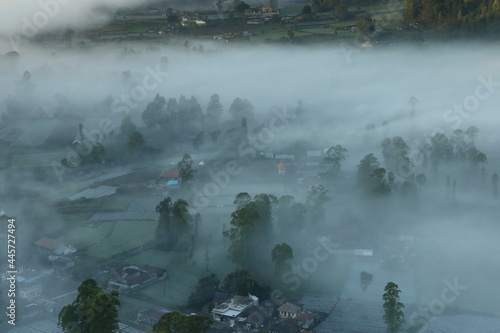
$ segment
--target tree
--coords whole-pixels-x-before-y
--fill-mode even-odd
[[[193,161],[190,155],[186,153],[185,153],[181,161],[178,162],[177,166],[179,171],[179,175],[182,181],[181,185],[187,185],[193,179],[194,175],[194,170],[192,169]]]
[[[200,278],[197,285],[196,290],[190,295],[188,303],[188,308],[200,309],[204,305],[212,300],[215,291],[219,290],[220,280],[216,274],[209,274],[211,275]]]
[[[165,314],[161,316],[158,322],[153,325],[153,333],[204,333],[208,331],[211,327],[212,321],[209,317],[202,315],[183,315],[178,311],[174,311]]]
[[[275,265],[275,274],[279,275],[286,270],[289,266],[288,261],[293,259],[293,251],[291,247],[286,243],[276,244],[271,253],[272,256],[272,260]]]
[[[87,279],[79,286],[77,298],[70,304],[63,307],[60,312],[58,317],[59,321],[58,324],[65,333],[113,333],[119,331],[118,321],[118,309],[120,306],[120,302],[118,298],[118,292],[114,291],[107,293],[97,286],[97,282],[92,279]]]
[[[317,225],[324,220],[325,216],[325,211],[322,205],[328,201],[332,200],[331,195],[330,197],[329,192],[322,184],[320,184],[310,186],[307,196],[307,200],[306,203],[308,207],[308,211],[310,216],[310,220]]]
[[[312,185],[309,189],[307,196],[307,203],[310,205],[318,207],[331,200],[332,200],[331,196],[329,195],[329,191],[322,185],[320,184],[316,184],[318,185]]]
[[[93,146],[91,153],[92,156],[96,162],[100,162],[101,161],[103,156],[106,155],[106,151],[104,147],[100,142],[96,142]]]
[[[206,116],[206,122],[209,129],[215,128],[218,125],[223,113],[223,107],[221,103],[220,104],[220,99],[219,95],[215,94],[214,93],[211,97],[207,108],[205,118]]]
[[[204,140],[205,134],[203,131],[200,131],[197,135],[193,141],[192,146],[193,144],[193,148],[197,150],[204,144]]]
[[[269,299],[269,290],[267,287],[259,285],[259,283],[253,278],[248,270],[244,269],[240,269],[229,273],[224,279],[223,284],[223,290],[230,293],[239,295],[244,296],[248,296],[248,294],[254,295],[262,299]]]
[[[494,198],[497,198],[498,196],[498,191],[499,177],[495,172],[492,176],[492,193]]]
[[[402,310],[404,308],[404,304],[399,301],[399,295],[401,292],[399,289],[398,285],[392,282],[388,282],[384,290],[383,298],[384,302],[383,306],[384,310],[384,314],[383,318],[385,323],[387,324],[387,333],[397,333],[404,323],[405,323],[404,314]]]
[[[229,112],[232,116],[235,121],[240,122],[242,118],[245,118],[250,121],[254,119],[254,108],[252,104],[247,100],[245,99],[235,98],[229,109]]]
[[[370,36],[371,35],[375,32],[375,23],[371,15],[367,14],[363,14],[359,16],[358,21],[358,30],[361,34]]]
[[[148,104],[142,115],[142,119],[145,124],[148,128],[158,128],[158,126],[164,122],[167,116],[166,107],[166,102],[165,98],[156,93],[154,100]]]
[[[189,232],[191,229],[193,218],[189,211],[189,206],[187,202],[182,199],[178,199],[172,206],[173,221],[173,225],[172,231],[177,237],[175,244],[173,245],[173,249],[179,251],[184,250],[188,250],[190,237],[189,236]]]
[[[239,192],[241,193],[237,194],[233,203],[238,209],[243,207],[253,200],[252,199],[250,195],[246,192]]]
[[[122,135],[124,135],[128,137],[131,134],[136,131],[136,126],[132,123],[130,115],[127,115],[126,117],[122,119],[120,130]]]
[[[159,222],[157,227],[155,231],[155,238],[158,243],[160,247],[167,251],[171,249],[171,245],[169,245],[173,243],[172,237],[173,239],[172,224],[172,201],[170,197],[168,197],[161,201],[156,207],[156,212],[159,213]]]
[[[347,150],[340,145],[330,147],[327,151],[323,161],[327,164],[331,165],[331,169],[323,174],[332,177],[336,177],[340,173],[341,169],[341,162],[346,159],[346,154]]]
[[[301,13],[304,15],[310,14],[312,11],[312,9],[310,5],[305,5],[302,9]]]
[[[137,150],[141,148],[145,145],[145,141],[142,135],[139,131],[135,131],[129,135],[128,145],[131,150]]]
[[[72,39],[75,33],[73,29],[69,28],[67,28],[64,33],[63,36],[63,41],[67,42],[66,43],[66,46],[69,47],[71,46]]]
[[[360,274],[360,281],[363,293],[364,292],[365,292],[368,286],[371,282],[373,279],[373,274],[371,274],[365,271],[362,271]]]
[[[231,240],[232,242],[228,250],[229,257],[233,262],[243,266],[248,266],[251,259],[252,250],[256,245],[258,232],[257,227],[259,216],[256,204],[252,201],[234,211],[231,215],[231,228],[223,232],[223,235]]]
[[[369,195],[378,196],[382,196],[390,194],[391,190],[388,182],[385,178],[386,174],[386,170],[383,168],[377,168],[371,173],[369,181],[365,184],[365,193]]]
[[[295,202],[294,196],[286,195],[279,198],[275,214],[276,220],[276,224],[280,234],[291,235],[291,234],[303,229],[304,225],[305,218],[307,211],[304,204]]]
[[[250,8],[250,6],[246,3],[244,1],[240,1],[236,0],[234,4],[234,9],[238,12],[243,13],[245,10]]]
[[[362,187],[366,186],[366,185],[370,179],[371,174],[372,174],[375,169],[379,168],[380,164],[375,156],[371,153],[367,155],[360,161],[360,164],[356,167],[358,168],[357,173],[357,182],[358,186]]]

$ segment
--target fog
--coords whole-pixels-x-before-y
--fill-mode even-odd
[[[264,268],[260,272],[253,261],[247,264],[253,275],[274,287],[268,267],[272,267],[270,252],[275,244],[286,242],[293,248],[296,265],[310,257],[319,236],[330,236],[340,251],[324,262],[301,283],[301,291],[380,301],[386,279],[398,280],[409,311],[440,298],[446,279],[467,287],[446,311],[496,315],[500,312],[498,278],[499,198],[494,195],[493,174],[500,172],[498,114],[500,99],[500,46],[480,43],[432,43],[365,49],[342,46],[266,46],[227,44],[190,39],[187,48],[182,39],[164,44],[131,42],[91,43],[74,39],[71,49],[60,43],[36,45],[26,41],[18,45],[19,59],[0,59],[0,114],[7,114],[1,126],[3,141],[13,127],[24,131],[16,145],[3,144],[7,166],[1,169],[2,211],[18,220],[19,255],[28,262],[34,241],[45,235],[66,240],[72,229],[89,220],[90,212],[71,217],[59,209],[58,203],[85,188],[83,180],[124,170],[147,173],[139,182],[155,181],[160,173],[174,167],[186,152],[194,158],[197,170],[190,190],[171,191],[153,188],[154,195],[186,199],[194,212],[201,213],[200,252],[207,243],[213,256],[209,266],[222,277],[239,266],[224,257],[230,241],[221,234],[229,227],[237,193],[293,195],[296,202],[306,203],[310,184],[320,183],[327,188],[332,199],[320,205],[325,210],[322,217],[310,206],[300,229],[278,227],[254,250]],[[204,114],[212,94],[218,94],[224,109],[220,122],[214,128],[191,130],[166,126],[159,131],[146,127],[141,115],[158,94],[166,99],[195,96]],[[487,156],[487,163],[455,158],[434,164],[424,161],[422,143],[432,144],[435,133],[444,133],[450,140],[455,130],[473,127],[480,129],[476,137],[466,140]],[[279,159],[265,159],[260,152],[293,154],[305,161],[306,151],[323,151],[338,144],[347,149],[340,171],[332,180],[322,175],[330,166],[309,167],[298,162],[294,174],[278,175],[275,166]],[[248,119],[248,139],[235,151],[229,134],[216,143],[207,142],[197,150],[191,144],[198,130],[227,132],[232,128],[240,128],[241,119],[233,119],[228,111],[235,98],[247,99],[254,107],[254,119]],[[106,163],[78,165],[70,170],[60,165],[79,133],[78,124],[91,133],[95,130],[107,151]],[[367,195],[357,180],[357,167],[363,157],[372,152],[383,168],[396,174],[394,184],[389,195]],[[384,159],[381,141],[399,136],[408,144],[407,156],[413,165],[408,172]],[[67,3],[52,24],[57,28],[85,21],[97,1]],[[119,133],[123,118],[128,115],[154,152],[134,154],[127,150],[127,138]],[[374,274],[371,292],[349,294],[352,277],[359,279],[358,269]],[[341,250],[373,249],[373,261],[366,263],[341,255]],[[236,161],[240,171],[221,186],[212,176],[227,168],[229,161]],[[44,119],[56,119],[61,141],[43,142],[51,132],[43,127]],[[33,169],[42,168],[48,173],[44,181],[33,180]],[[0,46],[0,55],[14,50],[7,38]],[[0,30],[15,27],[18,21],[0,20]],[[21,7],[9,0],[15,18],[22,16]],[[425,173],[428,183],[417,186],[414,176]],[[38,1],[28,1],[22,10],[32,12]],[[406,252],[399,248],[402,239],[412,239]],[[308,179],[320,173],[320,178],[301,185],[298,178]],[[288,119],[272,127],[277,113]],[[111,183],[95,182],[119,187],[126,177]],[[405,181],[415,185],[405,194]],[[27,156],[36,152],[43,163]],[[206,188],[215,182],[215,194]],[[121,6],[137,2],[116,1]],[[301,102],[303,112],[296,112]],[[204,160],[205,169],[197,164]]]

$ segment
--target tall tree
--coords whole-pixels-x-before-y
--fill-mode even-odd
[[[281,244],[276,244],[271,253],[273,262],[275,266],[275,274],[279,275],[283,272],[290,267],[288,262],[293,259],[293,250],[286,242]]]
[[[188,303],[188,308],[201,309],[201,307],[212,300],[215,292],[219,289],[220,281],[216,274],[210,274],[210,275],[200,278],[197,285],[196,290],[190,295]]]
[[[167,251],[172,249],[172,244],[175,240],[173,239],[175,236],[172,230],[172,223],[173,225],[172,216],[172,201],[170,197],[163,199],[156,207],[156,211],[159,213],[159,222],[155,232],[155,238],[159,245],[159,247]]]
[[[340,145],[330,147],[327,151],[323,161],[327,164],[331,165],[331,169],[323,174],[327,175],[325,176],[336,177],[340,173],[341,169],[341,162],[346,159],[346,155],[347,149],[346,149]]]
[[[159,129],[160,124],[164,123],[166,118],[167,118],[166,105],[167,104],[165,98],[156,93],[154,100],[148,104],[142,115],[142,119],[145,124],[148,128],[155,129]]]
[[[399,289],[398,285],[392,282],[388,282],[384,290],[383,298],[384,302],[383,306],[384,310],[384,315],[383,317],[384,321],[387,325],[387,333],[398,333],[401,328],[405,322],[403,310],[404,304],[399,301],[399,295],[401,292]]]
[[[244,99],[236,98],[231,105],[229,109],[229,113],[231,114],[233,118],[236,122],[240,122],[242,118],[246,118],[249,121],[253,121],[254,117],[254,108],[253,106],[248,100]]]
[[[118,309],[120,305],[118,298],[118,292],[114,291],[107,293],[97,286],[97,282],[92,279],[87,279],[79,286],[77,298],[70,304],[63,307],[60,312],[58,317],[59,321],[58,324],[65,333],[114,333],[119,331],[118,321]]]
[[[494,198],[496,198],[498,197],[498,193],[499,177],[495,172],[492,176],[492,193]]]
[[[131,134],[136,131],[136,126],[132,123],[130,115],[128,115],[124,118],[123,118],[121,123],[120,130],[121,134],[127,137]]]
[[[357,183],[359,187],[364,188],[370,179],[372,174],[375,169],[379,168],[380,164],[377,158],[371,153],[363,158],[360,162],[357,167]]]
[[[181,179],[181,186],[185,186],[189,184],[189,182],[193,179],[194,175],[194,170],[192,169],[193,161],[190,155],[186,153],[185,153],[181,161],[178,162],[177,166],[179,171],[179,175]]]
[[[242,266],[243,267],[248,267],[252,258],[253,250],[257,245],[258,235],[258,223],[260,218],[256,204],[252,201],[247,204],[235,210],[231,215],[231,228],[223,232],[223,235],[229,239],[232,242],[228,250],[229,257],[233,262]]]
[[[145,145],[145,141],[143,135],[138,131],[134,131],[129,135],[128,146],[132,151],[136,151],[143,147]]]
[[[213,94],[210,99],[206,112],[206,122],[207,126],[210,130],[214,130],[218,125],[222,116],[223,111],[223,107],[221,103],[220,102],[220,98],[218,94]]]

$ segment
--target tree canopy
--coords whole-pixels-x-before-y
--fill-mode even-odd
[[[70,304],[63,307],[60,312],[58,317],[59,321],[58,324],[65,333],[73,333],[77,332],[84,333],[111,333],[118,332],[119,328],[118,323],[118,309],[120,306],[120,302],[118,298],[118,292],[114,291],[107,293],[97,286],[97,282],[92,279],[87,279],[79,286],[77,298]]]

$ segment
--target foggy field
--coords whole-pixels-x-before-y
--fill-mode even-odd
[[[24,268],[40,270],[64,279],[94,278],[106,291],[110,281],[123,293],[124,284],[154,280],[158,271],[123,267],[151,265],[166,270],[168,278],[131,292],[128,296],[158,306],[193,313],[213,305],[213,291],[256,296],[277,303],[276,290],[289,302],[324,297],[325,309],[314,314],[324,319],[317,332],[383,332],[383,289],[390,281],[399,285],[407,319],[404,331],[416,333],[423,309],[432,310],[426,321],[448,314],[499,316],[500,170],[500,44],[486,41],[424,41],[415,27],[406,32],[412,37],[402,42],[364,44],[350,27],[358,24],[358,16],[326,24],[311,21],[288,30],[292,23],[199,27],[192,24],[176,35],[149,33],[151,21],[132,18],[108,27],[100,17],[102,13],[78,23],[93,27],[84,33],[67,31],[67,18],[53,19],[57,40],[0,39],[0,177],[1,244],[4,244],[7,217],[17,218],[16,235]],[[361,8],[392,30],[404,18],[403,13],[385,4]],[[78,249],[71,265],[60,267],[50,261],[60,243],[33,244],[44,236]],[[214,34],[246,31],[255,36],[213,41]],[[129,319],[140,307],[132,302],[122,310]],[[299,13],[306,2],[285,7],[283,13]],[[131,40],[103,40],[127,32]],[[16,47],[19,57],[13,60],[2,56]],[[324,13],[326,23],[336,14]],[[83,4],[73,6],[87,13]],[[153,25],[167,24],[161,18]]]

